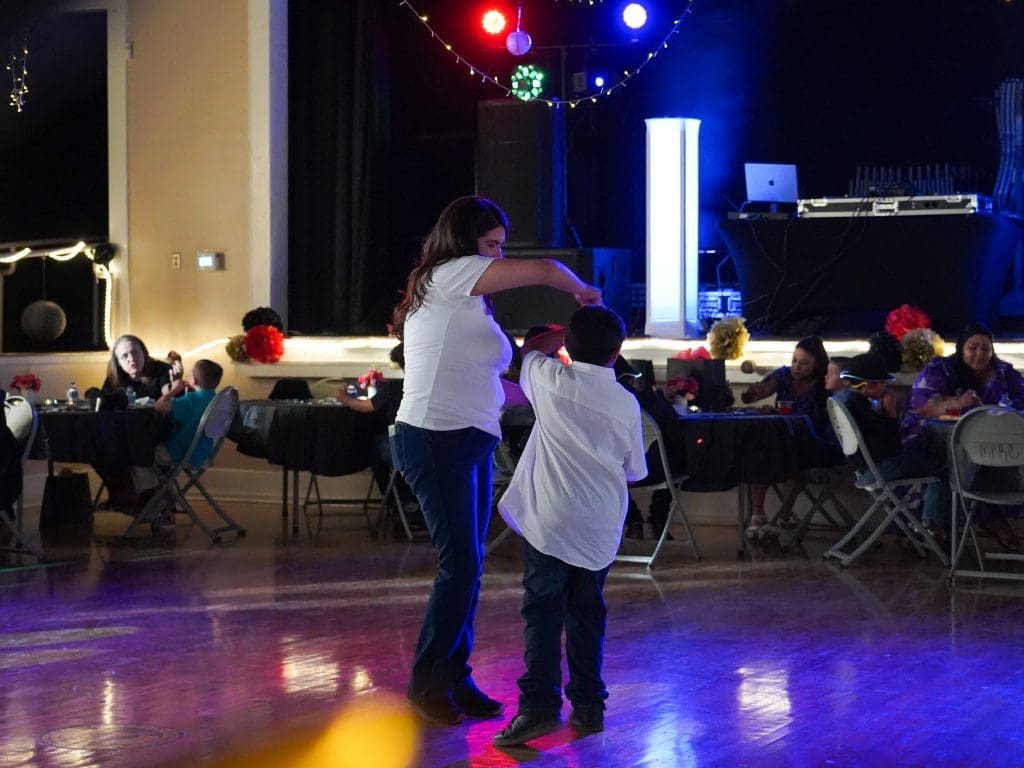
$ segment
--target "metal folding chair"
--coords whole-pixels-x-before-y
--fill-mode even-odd
[[[941,482],[935,476],[896,479],[889,482],[883,479],[863,439],[859,429],[844,404],[835,398],[827,400],[828,413],[845,455],[849,458],[859,453],[865,464],[870,480],[857,479],[856,486],[869,493],[873,502],[847,533],[824,554],[825,558],[836,558],[844,566],[851,563],[870,547],[891,524],[895,524],[907,538],[920,556],[925,557],[929,551],[934,553],[943,565],[948,565],[948,557],[932,536],[916,519],[904,502],[907,495],[932,483]],[[849,545],[853,546],[852,551],[844,549]],[[863,539],[862,532],[867,534]]]
[[[508,444],[505,440],[500,440],[494,454],[494,472],[492,478],[492,489],[491,506],[492,514],[496,511],[498,502],[509,485],[515,471],[516,461]],[[511,528],[506,527],[485,545],[485,556],[497,548],[512,532]]]
[[[950,480],[952,495],[949,578],[954,584],[957,576],[1015,580],[1024,580],[1024,571],[994,570],[985,566],[992,561],[1024,562],[1024,554],[981,551],[976,533],[975,515],[978,503],[1000,506],[1024,505],[1024,483],[1021,471],[1024,466],[1024,416],[1012,409],[999,407],[981,407],[972,410],[962,417],[953,429],[950,439]],[[960,563],[967,539],[970,539],[977,564],[977,569],[961,568]],[[962,533],[958,536],[958,517],[962,520]],[[986,474],[982,468],[1002,470]]]
[[[853,516],[838,497],[837,491],[848,476],[848,468],[844,466],[807,468],[799,473],[790,499],[783,498],[777,486],[773,486],[783,505],[793,510],[796,524],[789,527],[780,524],[778,513],[761,532],[759,536],[772,535],[777,536],[780,548],[786,549],[799,545],[818,517],[823,518],[823,527],[844,532],[848,531],[854,524]],[[801,499],[806,500],[808,507],[798,515],[795,509],[796,503]]]
[[[19,446],[19,461],[23,468],[30,454],[38,429],[39,416],[32,403],[20,396],[8,396],[4,403],[4,408],[6,423]],[[24,495],[21,491],[13,504],[13,520],[8,511],[0,507],[0,520],[11,532],[13,539],[13,551],[30,553],[41,561],[47,559],[44,551],[28,539],[23,532],[23,517]]]
[[[672,501],[657,543],[650,555],[617,555],[615,560],[619,562],[638,563],[646,565],[648,572],[652,569],[667,539],[670,527],[675,520],[681,523],[686,535],[680,542],[688,544],[695,559],[701,559],[692,529],[686,516],[681,500],[681,485],[689,478],[687,474],[673,473],[670,467],[664,438],[655,419],[645,411],[641,411],[641,419],[645,452],[649,452],[653,446],[657,444],[664,480],[659,482],[649,483],[642,481],[630,485],[630,489],[645,490],[667,490],[671,495]]]
[[[217,393],[204,412],[189,446],[180,460],[170,467],[159,467],[160,481],[152,497],[139,512],[123,535],[127,537],[141,523],[159,524],[161,520],[161,510],[169,499],[177,503],[198,527],[215,542],[220,542],[222,533],[233,531],[239,536],[245,536],[246,530],[231,518],[201,483],[201,478],[214,462],[238,408],[238,393],[235,387],[227,386]],[[212,529],[199,517],[185,496],[193,488],[199,491],[225,525]],[[204,436],[212,442],[208,455],[199,463],[193,463],[193,457]]]

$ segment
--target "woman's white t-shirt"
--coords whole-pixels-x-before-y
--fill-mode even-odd
[[[484,297],[470,295],[480,277],[495,259],[481,256],[467,256],[454,259],[435,268],[422,305],[406,318],[403,335],[405,361],[404,392],[396,420],[429,430],[446,431],[472,426],[500,438],[499,412],[505,397],[498,377],[511,363],[512,351],[508,340],[486,309]]]

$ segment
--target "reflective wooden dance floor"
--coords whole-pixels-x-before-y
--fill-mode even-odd
[[[180,518],[174,541],[119,540],[125,517],[101,512],[93,529],[44,540],[55,562],[37,569],[29,558],[0,555],[2,706],[0,710],[0,767],[291,765],[485,767],[521,765],[566,768],[638,766],[1024,766],[1024,668],[1017,658],[1024,632],[1024,586],[966,582],[953,593],[936,563],[920,561],[894,538],[844,571],[819,556],[835,535],[815,533],[802,554],[755,551],[748,562],[735,562],[733,527],[697,527],[705,558],[695,565],[680,545],[670,545],[653,577],[633,565],[615,565],[607,582],[609,619],[604,674],[610,693],[604,733],[580,737],[567,727],[524,748],[498,750],[490,740],[514,712],[522,660],[518,542],[509,537],[488,560],[478,617],[474,676],[483,689],[506,703],[506,717],[445,728],[420,728],[410,720],[402,696],[420,618],[433,576],[429,544],[373,541],[358,517],[333,517],[293,538],[282,531],[278,506],[231,506],[250,530],[248,537],[213,546]],[[319,750],[329,761],[299,760]]]

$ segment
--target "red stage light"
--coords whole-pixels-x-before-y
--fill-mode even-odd
[[[500,34],[507,28],[507,21],[505,15],[501,10],[492,8],[483,13],[481,20],[482,27],[487,34],[494,35]]]

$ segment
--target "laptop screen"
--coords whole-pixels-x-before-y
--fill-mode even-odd
[[[791,164],[771,164],[745,163],[745,169],[747,202],[796,203],[798,199],[797,172],[796,166]]]

